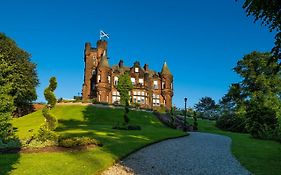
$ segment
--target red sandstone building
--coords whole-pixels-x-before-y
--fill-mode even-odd
[[[85,43],[84,58],[85,65],[84,74],[84,82],[82,92],[82,96],[83,100],[95,99],[99,102],[106,102],[110,104],[120,102],[120,96],[118,90],[117,92],[116,86],[118,83],[118,76],[125,72],[129,72],[134,88],[130,93],[131,97],[131,103],[139,103],[141,107],[153,109],[155,107],[162,105],[169,109],[172,107],[173,88],[173,77],[165,61],[160,73],[149,69],[147,63],[142,68],[139,62],[135,62],[132,67],[127,67],[123,65],[123,61],[120,60],[119,64],[111,67],[109,65],[107,55],[107,41],[103,40],[98,40],[96,48],[91,47],[90,43]]]

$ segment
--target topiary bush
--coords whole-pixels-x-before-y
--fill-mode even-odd
[[[48,130],[54,130],[57,126],[57,120],[53,114],[51,114],[49,108],[46,106],[45,106],[42,111],[42,113],[45,118],[46,123],[45,124],[45,128]]]
[[[55,77],[51,77],[49,81],[49,86],[44,90],[44,94],[45,98],[46,99],[48,103],[46,104],[50,105],[50,109],[51,108],[55,107],[57,100],[54,94],[54,90],[55,90],[57,86],[57,82]]]
[[[51,114],[50,111],[54,106],[55,108],[56,102],[56,98],[54,94],[54,90],[55,90],[57,86],[57,82],[55,77],[51,77],[49,81],[49,86],[44,90],[44,94],[45,98],[47,101],[47,105],[43,108],[42,113],[45,118],[45,125],[42,129],[41,127],[41,131],[49,130],[51,131],[55,129],[57,125],[57,120],[54,115]]]

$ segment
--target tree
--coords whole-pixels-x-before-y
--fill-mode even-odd
[[[196,112],[203,118],[213,119],[216,118],[217,108],[217,106],[214,100],[210,97],[205,97],[201,98],[199,102],[195,106]]]
[[[281,76],[280,72],[276,73],[273,70],[279,65],[277,60],[268,63],[268,59],[272,56],[270,53],[253,52],[245,56],[244,56],[242,60],[238,61],[237,65],[234,69],[243,79],[241,83],[242,87],[243,94],[245,95],[246,111],[246,127],[249,132],[255,137],[262,138],[272,138],[271,134],[276,132],[281,123],[281,102],[280,98],[281,86]],[[277,123],[279,118],[279,124]]]
[[[11,136],[13,136],[13,128],[10,122],[11,120],[12,112],[14,109],[13,98],[10,94],[12,88],[12,84],[5,79],[10,76],[11,76],[11,72],[13,71],[13,67],[12,65],[8,65],[6,61],[2,59],[2,55],[0,55],[1,62],[0,67],[0,86],[1,84],[0,93],[0,140],[4,143],[8,141]]]
[[[278,65],[277,59],[269,64],[268,65],[268,60],[272,54],[268,53],[253,52],[245,56],[244,56],[242,60],[238,61],[237,66],[234,68],[235,72],[239,74],[243,79],[241,83],[241,88],[244,98],[248,101],[251,99],[262,101],[266,104],[265,105],[278,111],[280,107],[280,100],[279,95],[281,91],[281,76],[280,72],[276,74],[276,73],[271,70],[274,70]]]
[[[220,102],[220,116],[217,122],[217,126],[224,129],[235,131],[244,132],[245,129],[255,137],[264,138],[272,138],[272,134],[278,132],[278,117],[279,119],[279,127],[281,123],[281,101],[280,97],[281,89],[281,76],[280,72],[277,73],[273,71],[279,65],[277,60],[268,63],[268,59],[273,56],[269,53],[252,52],[252,53],[245,55],[242,59],[238,61],[237,65],[233,70],[242,77],[242,81],[238,83],[232,84],[232,85],[228,93],[224,96]]]
[[[117,90],[118,90],[120,94],[120,98],[121,104],[124,104],[125,106],[124,120],[125,124],[128,124],[130,120],[129,119],[128,112],[129,114],[129,102],[130,98],[129,93],[133,88],[133,86],[130,77],[128,73],[126,73],[124,74],[119,76],[119,82],[118,80]]]
[[[256,22],[257,20],[261,20],[263,25],[268,26],[269,30],[271,31],[275,30],[278,32],[275,36],[275,46],[272,50],[272,52],[276,58],[281,59],[281,5],[280,0],[245,0],[243,7],[246,10],[247,16],[254,16]]]
[[[20,116],[21,116],[31,111],[32,105],[32,101],[36,100],[37,97],[35,88],[39,83],[36,70],[36,65],[30,61],[30,54],[19,48],[14,41],[9,38],[2,33],[0,33],[0,65],[5,66],[10,68],[9,73],[5,73],[1,72],[1,77],[0,88],[4,87],[6,84],[10,84],[11,88],[8,93],[9,95],[13,97],[15,107],[14,114]]]
[[[130,98],[129,92],[133,89],[133,86],[131,81],[130,76],[128,73],[124,73],[124,74],[119,76],[118,80],[117,89],[118,90],[120,94],[120,98],[121,104],[126,105],[127,102],[129,102]]]
[[[219,102],[219,115],[230,115],[235,114],[238,116],[243,116],[245,111],[245,106],[244,102],[245,100],[245,96],[242,92],[242,88],[240,83],[232,83],[230,87],[227,93],[228,94],[225,94]]]

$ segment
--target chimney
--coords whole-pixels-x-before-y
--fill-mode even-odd
[[[144,66],[144,70],[147,71],[148,71],[148,64],[145,64]]]
[[[119,65],[120,68],[123,67],[123,60],[120,60],[118,65]]]

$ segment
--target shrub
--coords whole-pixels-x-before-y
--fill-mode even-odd
[[[161,105],[157,107],[154,107],[154,111],[156,111],[160,113],[166,113],[166,109],[165,106]]]
[[[193,130],[198,130],[198,124],[196,115],[194,115],[193,118],[194,121],[193,126]]]
[[[42,126],[41,126],[38,132],[37,139],[38,140],[42,142],[51,141],[57,142],[59,136],[56,132],[46,129],[46,126],[44,125]]]
[[[58,142],[58,145],[62,147],[66,147],[69,148],[79,146],[85,146],[94,144],[95,145],[102,146],[101,142],[100,142],[95,139],[88,137],[68,137],[64,138],[60,138]]]
[[[19,139],[17,138],[10,138],[4,142],[0,137],[0,149],[8,149],[19,148],[21,147],[21,143]]]
[[[217,127],[224,130],[236,132],[246,132],[245,125],[246,127],[246,122],[244,118],[238,117],[234,114],[225,114],[223,115],[217,119],[216,124]]]
[[[59,103],[63,102],[63,98],[60,98],[56,101]]]
[[[253,137],[258,138],[266,139],[270,139],[276,135],[276,131],[278,130],[278,121],[276,111],[268,107],[262,106],[256,103],[251,103],[246,112],[246,128],[250,133]]]

